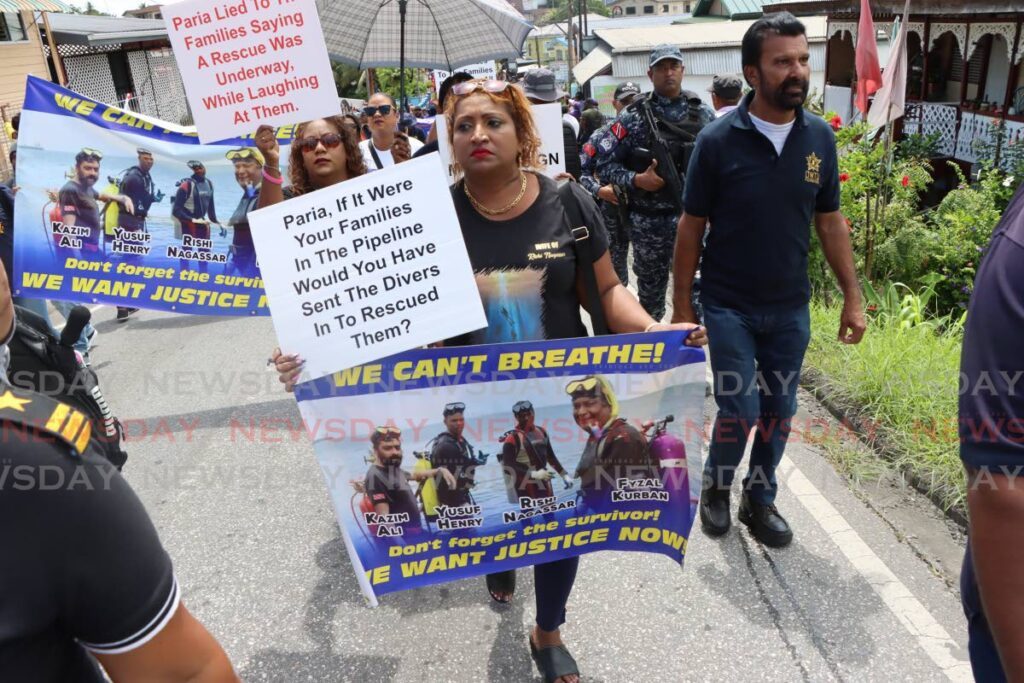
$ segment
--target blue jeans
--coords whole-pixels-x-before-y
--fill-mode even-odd
[[[89,344],[88,337],[93,332],[93,327],[91,323],[87,323],[82,332],[78,340],[73,344],[73,348],[83,354],[87,353]],[[67,319],[72,309],[79,304],[73,302],[61,301],[51,301],[55,308]]]
[[[777,493],[776,468],[781,459],[790,432],[790,420],[796,412],[800,368],[811,335],[808,306],[778,313],[750,314],[705,301],[703,314],[710,344],[715,397],[718,409],[704,473],[704,486],[728,489],[742,458],[750,431],[756,427],[748,472],[742,484],[753,502],[772,505]]]
[[[1007,680],[1002,665],[995,642],[985,616],[974,570],[970,545],[968,541],[961,572],[960,585],[962,605],[968,624],[968,651],[975,680],[987,683],[1003,683]]]
[[[46,300],[41,299],[18,297],[13,297],[12,301],[16,305],[32,312],[40,316],[47,324],[51,333],[56,337],[60,336],[53,326],[49,314]]]

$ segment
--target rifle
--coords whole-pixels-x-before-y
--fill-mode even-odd
[[[628,192],[624,187],[617,185],[611,185],[617,201],[616,207],[619,219],[618,236],[622,243],[626,243],[628,234],[627,229],[629,218],[628,204],[629,202]]]
[[[683,182],[667,144],[659,129],[648,99],[644,99],[639,103],[638,108],[645,120],[651,133],[651,151],[653,158],[657,160],[657,173],[665,182],[665,189],[670,195],[669,199],[679,214],[683,212],[682,194],[683,190]]]

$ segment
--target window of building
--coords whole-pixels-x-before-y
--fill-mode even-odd
[[[669,5],[665,4],[666,5],[662,5],[662,13],[668,13],[670,10]]]
[[[645,5],[643,9],[643,13],[646,14],[653,14],[655,9],[656,8],[652,5]]]
[[[0,16],[0,42],[11,42],[26,41],[28,37],[19,12],[3,12]]]
[[[635,15],[636,13],[636,7],[626,7],[625,10],[625,14],[628,15]]]
[[[692,8],[691,3],[688,2],[684,4],[684,12],[687,13],[691,13]]]

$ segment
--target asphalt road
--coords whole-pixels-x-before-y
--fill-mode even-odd
[[[507,609],[491,605],[480,578],[385,596],[376,610],[364,606],[309,442],[301,433],[295,400],[283,392],[265,361],[276,340],[269,320],[175,316],[142,311],[126,324],[116,324],[111,307],[93,313],[100,336],[92,357],[110,403],[129,429],[127,476],[146,505],[174,561],[186,604],[219,639],[245,681],[539,681],[525,643],[533,615],[532,575],[522,570],[516,601]],[[964,621],[955,588],[963,542],[956,530],[913,492],[883,480],[854,490],[805,439],[788,448],[778,505],[794,527],[796,539],[787,550],[766,550],[738,527],[721,540],[706,539],[695,524],[684,569],[655,555],[604,553],[584,556],[563,635],[582,667],[584,681],[703,680],[756,681],[895,680],[969,680]],[[823,413],[804,395],[802,417],[821,418]]]

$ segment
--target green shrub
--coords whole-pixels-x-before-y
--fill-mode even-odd
[[[835,337],[841,308],[814,302],[812,306],[812,336],[804,365],[820,377],[831,400],[851,411],[867,425],[867,436],[879,437],[896,465],[914,476],[946,508],[963,506],[965,487],[957,440],[957,388],[962,328],[957,322],[937,331],[934,325],[904,324],[915,316],[872,316],[867,333],[860,344],[852,346],[839,344]]]

